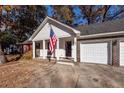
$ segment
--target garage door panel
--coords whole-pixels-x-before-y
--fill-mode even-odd
[[[107,58],[108,60],[107,56],[108,57],[107,53],[108,55],[107,50],[107,43],[96,43],[92,44],[81,44],[80,46],[81,50],[80,59],[81,57],[81,62],[87,62],[96,63],[107,64]]]
[[[124,42],[120,42],[120,65],[123,66],[124,66]]]

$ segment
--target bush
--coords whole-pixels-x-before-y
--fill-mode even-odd
[[[26,52],[25,54],[23,54],[21,59],[30,60],[32,59],[32,51],[30,51]]]

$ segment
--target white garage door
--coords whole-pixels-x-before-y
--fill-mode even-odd
[[[80,54],[81,62],[95,63],[106,64],[107,64],[108,58],[108,54],[107,43],[93,43],[89,44],[80,44],[80,50],[81,48]]]
[[[120,65],[123,66],[124,66],[124,42],[120,42]]]

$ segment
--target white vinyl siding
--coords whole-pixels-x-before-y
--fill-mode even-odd
[[[52,26],[52,29],[56,35],[57,37],[58,38],[69,37],[72,35],[66,31],[59,28],[53,25],[52,24],[50,28],[50,25],[47,23],[40,31],[34,38],[33,41],[46,40],[48,40],[50,38],[49,34],[50,36],[50,31]]]

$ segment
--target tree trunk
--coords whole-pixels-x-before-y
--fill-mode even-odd
[[[0,64],[6,63],[6,61],[7,61],[5,56],[4,53],[1,48],[1,43],[0,46]]]

